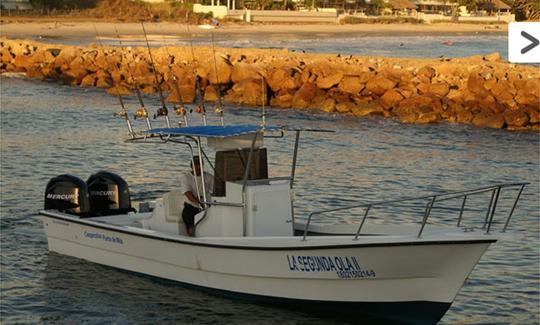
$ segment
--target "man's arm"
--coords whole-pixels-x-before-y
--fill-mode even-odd
[[[180,189],[181,191],[192,204],[197,206],[200,203],[198,198],[197,197],[193,192],[193,188],[191,184],[189,178],[193,176],[187,173],[183,173],[181,176],[180,181]]]
[[[196,205],[199,205],[200,203],[197,197],[191,192],[193,191],[188,191],[183,194],[188,198],[188,200],[191,202]]]

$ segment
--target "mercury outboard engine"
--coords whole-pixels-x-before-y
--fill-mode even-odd
[[[64,174],[51,179],[46,186],[44,208],[46,210],[58,210],[65,213],[77,215],[84,217],[90,216],[90,206],[89,195],[86,183],[79,178],[71,175]]]
[[[135,211],[131,206],[130,194],[127,182],[117,174],[105,171],[99,171],[88,178],[87,183],[90,199],[91,213],[96,216],[104,216],[118,214],[125,214],[132,211]]]

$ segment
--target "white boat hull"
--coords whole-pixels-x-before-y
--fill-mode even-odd
[[[44,211],[42,217],[50,251],[72,256],[97,263],[213,290],[219,293],[262,301],[287,305],[296,309],[310,310],[335,316],[372,318],[380,323],[384,322],[404,324],[435,324],[446,312],[465,280],[489,245],[496,240],[490,236],[457,236],[437,240],[389,239],[364,238],[354,241],[349,237],[311,237],[305,242],[299,237],[275,238],[182,238],[178,236],[161,236],[148,230],[102,224],[59,213]]]

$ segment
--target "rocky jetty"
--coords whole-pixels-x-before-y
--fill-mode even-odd
[[[221,94],[224,102],[254,106],[265,103],[275,107],[299,109],[317,109],[327,112],[362,116],[377,115],[396,118],[405,123],[434,123],[442,121],[511,130],[539,130],[540,90],[540,72],[539,67],[509,64],[497,54],[460,58],[420,59],[406,59],[299,53],[283,49],[257,49],[215,48],[215,57],[211,47],[171,47],[152,49],[159,86],[167,95],[168,102],[193,102],[196,94],[196,75],[200,78],[200,88],[206,101],[216,101]],[[100,87],[112,94],[130,94],[135,86],[148,93],[156,91],[156,83],[147,49],[134,47],[104,47],[94,44],[85,47],[54,45],[24,40],[10,40],[0,38],[0,72],[24,72],[28,77],[55,80],[83,87]]]

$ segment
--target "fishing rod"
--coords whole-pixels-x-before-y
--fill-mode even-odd
[[[127,126],[130,137],[133,139],[135,138],[135,133],[132,126],[131,122],[129,118],[128,111],[124,104],[123,99],[119,91],[118,91],[117,95],[122,111],[116,113],[113,115],[119,117],[124,118]],[[109,65],[103,44],[102,43],[98,32],[94,23],[93,26],[96,34],[96,38],[101,49],[108,69]],[[106,69],[111,79],[111,83],[114,88],[115,86],[115,82],[110,72]]]
[[[178,80],[175,75],[172,68],[173,62],[174,64],[175,57],[170,54],[163,32],[162,34],[164,43],[167,54],[167,63],[173,82],[175,91],[176,91],[178,98],[180,102],[180,106],[174,107],[174,110],[177,115],[181,115],[183,118],[185,126],[188,126],[187,112],[185,108],[184,100],[178,85]]]
[[[144,118],[146,123],[147,129],[150,130],[152,129],[150,120],[148,112],[144,104],[141,92],[140,91],[139,86],[131,71],[131,67],[128,61],[127,64],[127,70],[133,83],[133,88],[137,96],[140,106],[140,107],[136,112],[134,117],[135,119],[140,118]],[[117,38],[121,48],[123,47],[123,45],[116,25],[114,26]]]
[[[217,84],[216,84],[215,88],[217,93],[218,99],[218,106],[215,110],[220,116],[221,124],[223,127],[224,123],[224,113],[222,100],[221,95],[219,79],[218,72],[217,62],[214,44],[214,36],[213,29],[211,29],[211,42],[213,54],[214,64],[216,79]]]
[[[152,65],[152,69],[154,74],[156,85],[162,106],[162,107],[157,110],[157,115],[154,116],[154,118],[161,116],[164,116],[166,121],[166,125],[170,128],[170,123],[168,115],[168,110],[166,106],[159,82],[157,74],[157,70],[155,65],[154,62],[149,43],[147,36],[146,30],[144,26],[144,22],[142,21],[141,20],[141,24],[145,38],[150,59]]]
[[[189,12],[186,12],[186,27],[190,42],[191,53],[192,57],[192,72],[195,78],[195,82],[196,100],[199,99],[199,103],[197,106],[197,112],[202,114],[203,125],[207,126],[206,109],[204,103],[204,99],[201,93],[200,86],[200,78],[198,77],[194,67],[195,61],[195,55],[193,45],[193,41],[191,33],[189,27]]]
[[[263,130],[266,128],[266,111],[265,107],[266,95],[266,87],[264,75],[261,72],[261,81],[262,99],[261,97],[262,105],[261,126]]]

